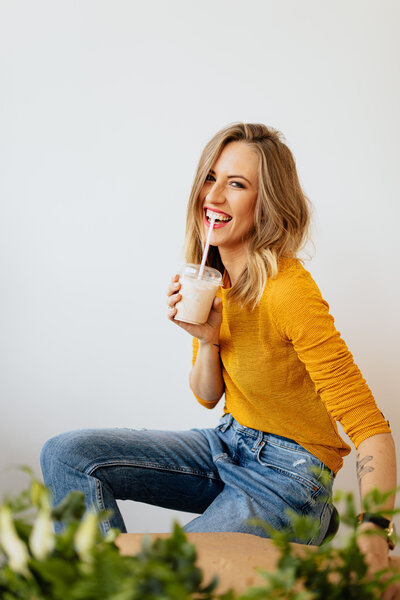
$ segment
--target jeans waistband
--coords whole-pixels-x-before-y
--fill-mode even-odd
[[[295,449],[301,450],[306,453],[310,454],[309,451],[292,439],[255,429],[247,427],[241,424],[229,413],[225,413],[220,420],[220,428],[221,432],[225,432],[230,426],[237,431],[243,433],[248,436],[256,438],[260,441],[269,442],[273,444]]]

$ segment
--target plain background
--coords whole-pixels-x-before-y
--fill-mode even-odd
[[[14,467],[26,463],[40,476],[39,455],[43,442],[54,434],[74,428],[114,426],[181,429],[216,425],[223,407],[208,412],[195,402],[186,383],[191,364],[191,337],[167,320],[165,288],[182,261],[186,203],[202,147],[216,131],[232,121],[263,122],[282,131],[296,158],[301,182],[314,207],[312,260],[306,265],[317,281],[343,335],[397,438],[400,430],[398,341],[399,335],[399,219],[400,47],[398,31],[400,4],[397,0],[179,0],[113,1],[0,0],[0,202],[0,391],[2,404],[0,442],[0,495],[18,490],[28,481]],[[169,531],[175,512],[126,502],[121,504],[129,531]],[[354,449],[337,479],[337,488],[357,491]],[[179,514],[183,524],[191,515]]]

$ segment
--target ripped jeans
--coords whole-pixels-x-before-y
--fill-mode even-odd
[[[262,527],[250,524],[249,519],[262,519],[278,530],[290,526],[287,509],[316,518],[320,525],[318,534],[307,540],[292,540],[318,545],[323,539],[329,523],[332,510],[331,499],[333,474],[322,462],[293,440],[242,426],[229,414],[225,414],[216,428],[183,431],[135,430],[126,428],[76,430],[59,435],[48,440],[42,450],[41,461],[45,484],[52,490],[54,503],[58,504],[69,491],[77,489],[84,492],[87,506],[94,506],[97,510],[111,509],[114,516],[101,524],[104,535],[112,526],[126,532],[125,525],[115,499],[138,501],[153,505],[199,514],[183,528],[188,532],[240,532],[269,537]]]

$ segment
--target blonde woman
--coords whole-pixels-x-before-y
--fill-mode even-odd
[[[224,415],[215,433],[203,432],[209,443],[215,469],[225,486],[206,512],[215,513],[214,530],[251,531],[244,523],[247,517],[262,517],[279,529],[287,524],[286,509],[313,515],[320,521],[319,535],[307,542],[317,544],[324,538],[331,514],[330,486],[350,448],[338,434],[336,420],[340,422],[357,449],[357,472],[362,496],[375,487],[383,491],[396,488],[396,466],[394,446],[388,423],[378,408],[348,349],[335,327],[327,305],[310,275],[295,257],[308,237],[309,203],[300,186],[293,156],[277,131],[260,124],[237,123],[223,129],[209,142],[201,157],[189,202],[186,238],[186,261],[199,264],[212,211],[220,215],[219,227],[213,230],[207,264],[224,273],[224,285],[214,303],[207,323],[201,327],[175,321],[176,304],[181,299],[179,277],[175,276],[168,291],[171,320],[194,336],[193,368],[190,374],[190,386],[198,401],[207,408],[214,408],[225,393]],[[376,536],[364,536],[361,543],[373,570],[387,566],[389,540]],[[364,522],[363,529],[391,528],[389,514],[386,522]],[[188,529],[201,531],[204,514]],[[391,497],[384,508],[391,509],[395,499]]]
[[[223,286],[214,301],[206,325],[193,325],[175,320],[177,303],[181,300],[179,276],[175,275],[167,291],[170,320],[193,336],[193,364],[189,383],[196,398],[204,407],[213,409],[225,395],[224,413],[216,428],[175,432],[114,429],[73,431],[48,440],[41,455],[45,481],[53,490],[56,503],[71,489],[83,489],[89,504],[113,510],[113,518],[103,523],[105,533],[111,525],[126,530],[115,499],[130,499],[199,514],[184,528],[190,532],[221,531],[245,532],[265,536],[265,530],[249,523],[252,518],[264,519],[279,530],[290,525],[289,510],[315,517],[320,530],[304,542],[317,545],[324,539],[332,514],[331,496],[333,480],[350,448],[338,434],[336,421],[340,421],[358,451],[358,466],[361,496],[376,486],[383,491],[395,488],[395,454],[390,429],[338,331],[316,284],[296,257],[308,236],[309,204],[299,184],[294,158],[277,131],[263,125],[236,123],[221,130],[209,143],[201,156],[188,206],[186,241],[186,262],[199,263],[213,212],[219,218],[212,233],[208,264],[224,273]],[[380,536],[364,536],[362,545],[373,570],[386,566],[388,558],[387,541]],[[379,529],[379,524],[369,522],[361,527]],[[393,506],[393,497],[387,501],[387,510]]]

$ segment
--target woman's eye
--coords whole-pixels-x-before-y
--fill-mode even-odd
[[[235,187],[242,188],[243,190],[244,186],[241,182],[235,181],[231,181],[231,185],[233,185]]]
[[[239,188],[240,189],[244,189],[245,187],[241,182],[237,181],[229,181],[229,184],[233,187]],[[215,176],[213,174],[209,173],[206,177],[205,181],[211,182],[215,182],[216,180]]]

